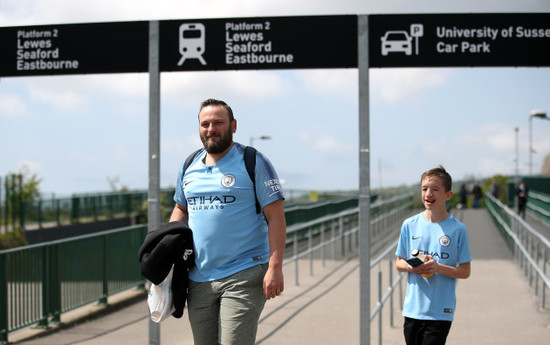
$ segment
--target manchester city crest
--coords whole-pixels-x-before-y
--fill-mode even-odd
[[[441,246],[446,247],[450,245],[451,241],[450,237],[446,235],[443,235],[440,239],[439,241]]]
[[[236,180],[235,176],[232,174],[227,174],[222,177],[221,182],[222,186],[229,188],[235,184]]]

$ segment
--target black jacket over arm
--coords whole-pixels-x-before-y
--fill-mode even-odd
[[[157,286],[165,279],[173,265],[172,292],[172,296],[175,309],[172,315],[177,318],[181,318],[186,303],[187,291],[188,270],[194,265],[195,250],[194,252],[192,232],[185,222],[179,221],[166,224],[147,234],[138,254],[139,260],[141,264],[141,274]]]

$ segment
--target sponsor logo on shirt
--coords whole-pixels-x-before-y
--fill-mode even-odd
[[[445,252],[437,253],[439,252],[431,252],[423,250],[421,250],[422,252],[431,256],[438,262],[442,262],[440,261],[443,260],[449,259],[450,255],[449,253]]]
[[[270,196],[275,194],[281,191],[281,186],[278,179],[272,179],[264,182],[264,186],[271,189],[272,194]]]
[[[219,196],[215,195],[205,196],[190,197],[186,198],[189,209],[196,211],[202,210],[223,209],[227,205],[232,203],[236,201],[236,197],[233,195],[223,195]]]

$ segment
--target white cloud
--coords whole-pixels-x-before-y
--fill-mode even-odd
[[[427,69],[393,68],[395,69],[372,69],[370,73],[370,91],[377,97],[388,103],[393,103],[403,101],[413,101],[418,99],[431,90],[447,83],[451,73],[447,70]]]
[[[353,148],[350,144],[343,142],[336,137],[331,134],[324,132],[320,132],[316,130],[310,131],[303,131],[298,134],[298,139],[313,150],[319,152],[332,154],[336,154],[353,152]]]
[[[122,98],[138,98],[142,100],[147,99],[148,91],[148,77],[143,74],[117,74],[115,75],[64,76],[44,78],[40,77],[27,79],[24,83],[28,89],[31,100],[45,104],[53,108],[57,111],[68,113],[77,113],[89,107],[99,98],[105,100],[115,96],[120,100]]]
[[[88,107],[88,103],[85,95],[76,91],[75,89],[64,87],[57,83],[44,81],[45,82],[36,84],[34,83],[29,84],[29,93],[32,100],[47,104],[57,110],[65,112],[73,112]]]
[[[302,80],[307,89],[311,90],[316,94],[350,98],[357,99],[358,95],[358,73],[356,69],[326,69],[320,70],[315,70],[301,71],[297,72],[298,77]]]
[[[149,84],[149,75],[144,73],[140,74],[125,74],[103,75],[95,75],[86,77],[85,84],[89,92],[104,94],[116,94],[122,96],[143,98],[148,96]]]
[[[13,118],[20,117],[27,113],[27,107],[19,95],[13,94],[0,94],[0,104],[2,105],[0,108],[0,117]]]
[[[342,142],[335,137],[329,134],[325,133],[317,136],[312,144],[312,147],[314,150],[326,153],[345,153],[352,152],[353,148],[348,144]]]
[[[463,147],[467,147],[475,150],[476,147],[490,148],[495,150],[497,152],[506,153],[512,155],[516,148],[515,131],[515,127],[500,123],[492,123],[483,125],[473,126],[467,130],[469,131],[458,134],[457,141],[460,142]],[[519,150],[527,149],[528,144],[522,140],[518,140]]]
[[[193,106],[197,105],[197,101],[211,97],[226,100],[230,105],[232,99],[239,98],[246,101],[261,102],[277,98],[292,89],[292,85],[282,77],[272,72],[242,71],[238,72],[230,71],[228,72],[200,72],[175,73],[163,74],[161,89],[163,99],[174,104],[185,104]]]

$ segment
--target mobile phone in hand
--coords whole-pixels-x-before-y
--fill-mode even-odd
[[[412,267],[416,267],[424,263],[423,261],[416,257],[412,257],[412,258],[406,260],[408,264],[412,266]]]

